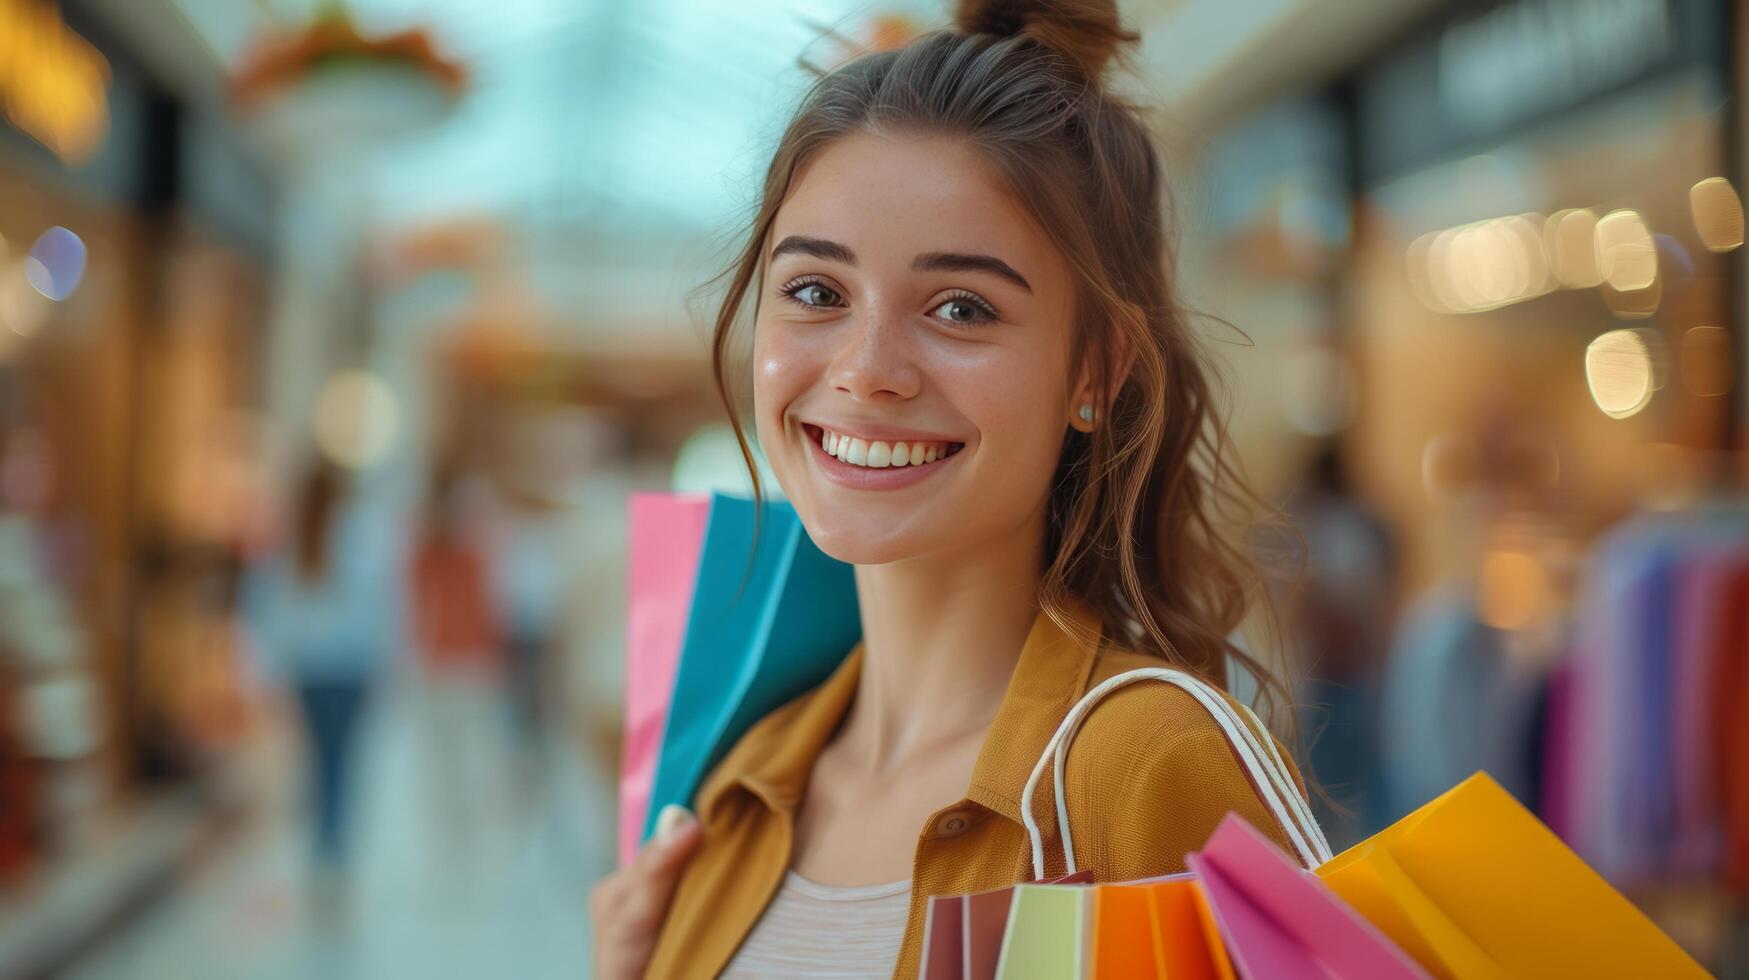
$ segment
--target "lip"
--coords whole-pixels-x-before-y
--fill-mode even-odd
[[[940,472],[966,454],[963,445],[959,452],[921,465],[909,465],[900,467],[872,468],[847,463],[827,453],[818,439],[811,436],[807,428],[801,428],[802,437],[811,447],[811,456],[816,466],[829,479],[838,484],[852,489],[871,490],[893,490],[911,486]],[[959,442],[957,440],[923,439],[923,441]]]

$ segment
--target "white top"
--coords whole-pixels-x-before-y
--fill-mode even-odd
[[[911,891],[909,879],[887,884],[857,887],[841,887],[818,884],[790,871],[777,893],[722,975],[723,980],[752,980],[756,978],[889,978],[893,971],[906,927]]]

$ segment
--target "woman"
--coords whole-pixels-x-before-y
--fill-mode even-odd
[[[1102,70],[1121,43],[1133,42],[1110,0],[968,0],[951,29],[846,63],[815,83],[777,148],[748,243],[731,269],[715,335],[718,384],[739,426],[726,354],[741,306],[753,293],[753,405],[759,443],[815,543],[855,567],[864,638],[827,683],[755,725],[698,793],[698,816],[664,814],[662,832],[636,862],[598,885],[593,901],[599,977],[915,975],[928,896],[995,888],[1033,877],[1020,803],[1029,772],[1064,714],[1096,682],[1136,667],[1173,665],[1222,685],[1230,657],[1263,674],[1229,639],[1260,589],[1257,571],[1216,530],[1224,505],[1249,501],[1229,465],[1206,366],[1173,293],[1157,158],[1137,111],[1103,91]],[[1229,810],[1283,839],[1209,714],[1180,689],[1142,683],[1112,694],[1087,720],[1068,755],[1066,795],[1081,864],[1105,881],[1178,871]]]
[[[252,570],[245,587],[245,609],[260,646],[295,690],[308,738],[312,823],[318,887],[331,891],[339,886],[348,860],[349,787],[358,726],[374,681],[402,638],[400,582],[403,566],[391,519],[349,494],[346,477],[328,461],[317,461],[307,473],[295,506],[288,549],[265,559]]]

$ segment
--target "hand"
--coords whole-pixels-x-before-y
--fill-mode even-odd
[[[599,980],[637,980],[644,975],[681,872],[702,841],[701,827],[695,817],[681,805],[670,804],[659,813],[655,835],[629,865],[603,878],[590,892],[590,910],[594,935],[595,977]]]

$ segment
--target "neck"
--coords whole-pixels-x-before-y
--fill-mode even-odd
[[[998,711],[1024,643],[1037,614],[1044,532],[1042,514],[1027,527],[959,553],[926,555],[885,564],[856,566],[855,576],[864,632],[862,672],[855,699],[841,729],[841,745],[877,774],[897,769],[917,756],[975,736],[979,741]]]

